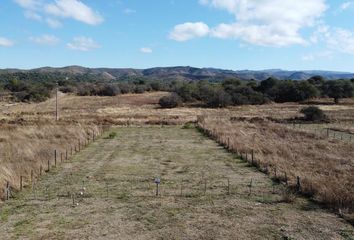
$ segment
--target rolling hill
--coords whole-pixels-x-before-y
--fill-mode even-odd
[[[14,69],[6,69],[0,70],[0,73],[30,72],[47,73],[58,73],[70,75],[92,75],[105,80],[118,80],[130,77],[144,77],[152,79],[181,80],[201,80],[206,79],[218,81],[230,77],[235,77],[244,80],[263,80],[272,77],[280,79],[299,80],[305,80],[315,75],[319,75],[329,80],[340,79],[350,79],[354,78],[354,73],[345,72],[323,71],[289,71],[278,69],[273,69],[256,71],[250,70],[243,70],[237,71],[212,68],[198,68],[186,66],[168,67],[161,67],[145,69],[121,68],[88,68],[80,66],[68,66],[66,67],[58,68],[46,67],[28,70]]]

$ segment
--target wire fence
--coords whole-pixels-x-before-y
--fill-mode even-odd
[[[29,171],[30,175],[21,175],[18,183],[14,182],[6,181],[4,188],[3,200],[6,201],[15,196],[18,191],[22,191],[24,188],[29,186],[33,189],[35,189],[38,182],[43,175],[50,172],[55,169],[61,164],[67,161],[85,148],[91,143],[97,140],[104,132],[107,127],[105,126],[100,126],[97,132],[93,130],[88,134],[84,140],[80,139],[75,140],[73,144],[69,147],[63,147],[64,151],[60,152],[57,149],[53,150],[53,158],[48,159],[46,162],[42,162],[37,169],[32,169]]]

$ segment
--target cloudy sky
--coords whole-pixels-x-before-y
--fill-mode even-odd
[[[48,66],[82,65],[89,67],[124,67],[145,68],[159,66],[177,66],[213,67],[237,70],[244,69],[266,69],[279,68],[291,70],[322,69],[354,72],[354,1],[330,0],[103,0],[0,0],[0,68],[30,68]]]

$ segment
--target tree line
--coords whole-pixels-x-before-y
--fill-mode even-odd
[[[152,91],[166,91],[174,93],[169,99],[165,98],[162,102],[167,106],[177,106],[183,103],[197,103],[209,107],[224,107],[233,105],[258,104],[264,104],[272,101],[280,103],[287,102],[300,102],[319,97],[326,97],[333,98],[337,104],[341,98],[353,98],[354,83],[354,79],[348,80],[327,80],[320,76],[315,76],[303,81],[281,80],[272,77],[263,81],[247,80],[242,80],[235,78],[227,78],[222,81],[206,81],[208,80],[192,81],[153,79],[142,77],[134,77],[127,76],[119,80],[106,80],[98,79],[91,75],[71,75],[60,73],[17,72],[15,73],[6,73],[0,74],[0,92],[9,94],[14,101],[33,102],[38,102],[43,101],[50,97],[56,87],[63,92],[76,94],[82,96],[115,96],[119,94],[136,93],[142,93]]]

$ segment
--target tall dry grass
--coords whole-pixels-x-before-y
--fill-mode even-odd
[[[90,136],[92,140],[92,133],[98,134],[101,130],[99,126],[95,125],[82,125],[77,123],[69,125],[65,124],[46,124],[26,125],[22,126],[18,124],[10,125],[4,125],[0,126],[0,188],[3,189],[6,181],[10,181],[10,186],[15,190],[19,188],[20,175],[24,177],[24,185],[29,184],[30,180],[31,171],[37,176],[41,165],[43,167],[43,171],[47,168],[48,160],[54,165],[54,151],[57,150],[58,162],[59,164],[61,153],[66,154],[67,149],[70,156],[71,149],[78,145],[79,139],[82,145]],[[0,191],[0,197],[3,197],[3,191]]]
[[[243,153],[250,153],[254,151],[255,160],[254,163],[261,170],[269,174],[277,180],[283,180],[288,179],[288,184],[291,188],[297,186],[297,177],[300,176],[301,192],[328,206],[349,212],[353,212],[354,208],[354,144],[336,140],[332,140],[309,133],[294,130],[290,129],[283,125],[260,120],[254,122],[250,121],[233,121],[229,118],[225,117],[202,116],[198,118],[198,126],[220,143],[226,146],[231,150]]]

